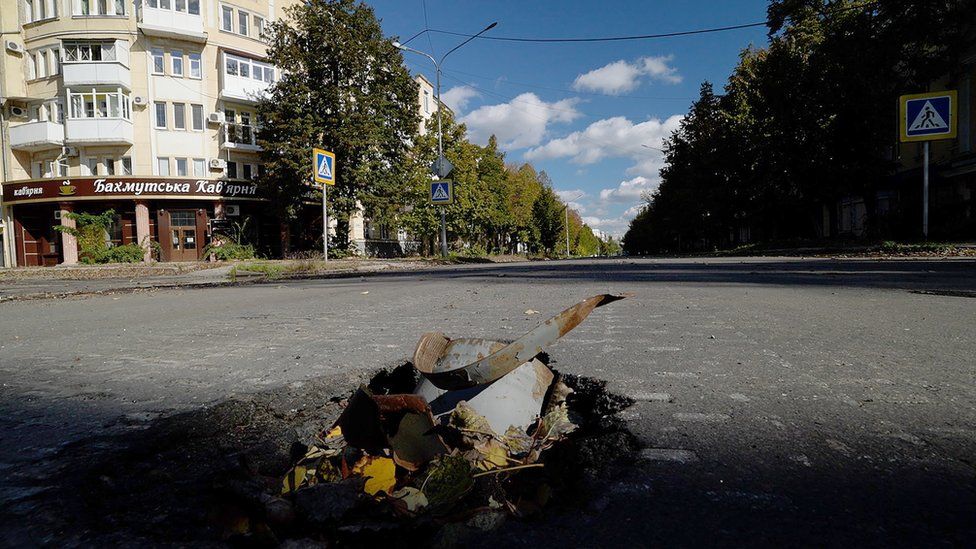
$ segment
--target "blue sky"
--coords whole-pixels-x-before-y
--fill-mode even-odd
[[[469,139],[482,145],[492,133],[498,136],[510,163],[529,162],[550,175],[561,198],[572,201],[590,227],[621,236],[641,203],[641,193],[656,188],[662,153],[654,150],[679,122],[705,79],[721,88],[743,47],[766,44],[765,29],[760,27],[709,34],[625,42],[541,44],[475,40],[449,56],[443,67],[442,95],[469,129]],[[538,38],[587,37],[654,34],[764,21],[767,0],[690,1],[672,0],[618,1],[544,0],[376,0],[369,1],[382,21],[384,33],[404,40],[426,28],[474,34],[495,20],[499,23],[488,35]],[[429,32],[411,41],[409,46],[441,56],[464,38]],[[431,61],[412,53],[404,53],[408,68],[435,81]]]

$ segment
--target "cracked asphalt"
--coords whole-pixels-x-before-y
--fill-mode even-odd
[[[422,332],[438,330],[450,335],[513,338],[566,307],[592,294],[630,292],[634,296],[599,309],[549,351],[557,369],[608,380],[610,389],[638,400],[621,414],[645,447],[641,461],[563,524],[512,523],[497,536],[516,545],[564,543],[576,546],[731,545],[971,545],[976,527],[976,260],[848,260],[777,258],[735,259],[608,259],[453,267],[343,279],[294,281],[234,287],[179,289],[0,303],[0,507],[0,528],[10,535],[0,545],[60,544],[65,532],[32,532],[31,525],[47,498],[58,497],[58,481],[42,471],[69,443],[101,436],[109,444],[156,417],[326,376],[353,379],[359,374],[406,361]]]

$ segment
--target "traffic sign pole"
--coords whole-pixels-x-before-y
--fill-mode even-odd
[[[444,258],[448,257],[448,252],[446,230],[446,215],[445,210],[442,206],[440,209],[441,223],[440,229],[441,251]]]
[[[328,226],[327,203],[327,191],[328,185],[322,184],[323,196],[323,243],[324,261],[328,262],[329,258],[328,241]]]
[[[923,239],[928,240],[929,216],[929,167],[930,145],[930,141],[925,141],[923,145],[923,232]]]

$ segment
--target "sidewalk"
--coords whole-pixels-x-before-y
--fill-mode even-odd
[[[281,261],[251,261],[224,263],[200,263],[141,265],[113,265],[56,267],[21,269],[0,269],[0,301],[53,298],[81,295],[173,288],[232,285],[304,276],[343,277],[395,270],[411,270],[430,267],[430,262],[397,260],[370,260],[350,259],[332,261],[327,264],[319,262]]]

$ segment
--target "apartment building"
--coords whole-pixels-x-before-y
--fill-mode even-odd
[[[215,224],[261,210],[253,178],[262,172],[255,136],[258,123],[255,112],[257,99],[277,80],[278,70],[266,62],[262,32],[292,0],[0,0],[2,51],[0,66],[3,243],[8,265],[36,266],[78,262],[76,239],[53,228],[74,223],[64,213],[75,211],[98,213],[113,209],[118,217],[108,236],[114,244],[139,243],[159,242],[162,261],[198,260]]]

